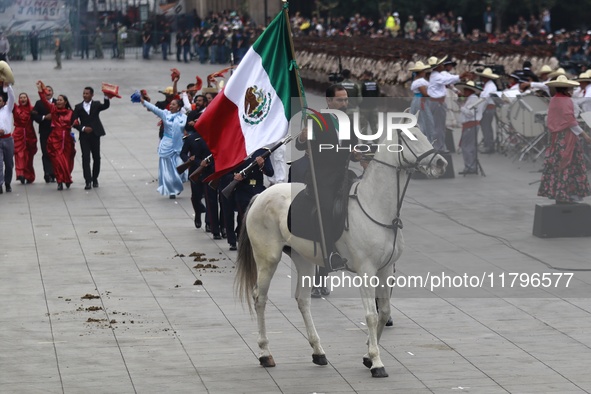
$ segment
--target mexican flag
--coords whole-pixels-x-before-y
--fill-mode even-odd
[[[222,92],[217,95],[197,121],[195,128],[204,139],[212,153],[215,163],[215,173],[207,179],[214,179],[222,175],[241,163],[245,158],[258,149],[274,144],[286,136],[288,131],[288,123],[292,113],[291,103],[292,97],[298,97],[298,87],[291,47],[286,13],[281,12],[270,24],[247,52]]]

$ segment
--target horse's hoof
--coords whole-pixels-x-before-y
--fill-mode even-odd
[[[372,377],[377,378],[384,378],[389,376],[384,367],[379,367],[381,368],[375,368],[371,369]]]
[[[260,365],[266,368],[271,367],[275,367],[276,365],[275,363],[272,355],[268,356],[263,356],[259,358]]]
[[[327,365],[328,363],[326,356],[326,355],[323,354],[319,355],[313,354],[313,363],[317,365]]]
[[[363,357],[363,365],[368,368],[370,368],[372,367],[372,363],[371,359],[367,357]]]

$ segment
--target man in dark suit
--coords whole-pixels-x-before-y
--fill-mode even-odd
[[[92,87],[85,87],[83,93],[83,102],[76,105],[74,110],[73,119],[77,119],[80,122],[74,127],[80,131],[80,145],[82,153],[82,159],[83,171],[86,184],[85,191],[99,186],[98,179],[100,168],[100,138],[105,135],[105,131],[99,116],[100,112],[109,108],[111,104],[106,94],[103,103],[93,99],[94,91]],[[92,173],[90,167],[90,157],[91,153],[93,162]]]
[[[31,113],[33,120],[39,124],[39,128],[40,142],[42,154],[42,160],[44,172],[44,179],[46,183],[55,182],[55,176],[51,162],[47,150],[47,140],[51,132],[51,115],[49,111],[45,106],[41,100],[37,100]],[[47,100],[52,103],[56,101],[53,97],[53,90],[51,86],[46,86],[45,91]]]

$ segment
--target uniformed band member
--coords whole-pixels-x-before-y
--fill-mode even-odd
[[[494,144],[494,138],[492,122],[496,112],[496,107],[491,97],[491,93],[497,93],[497,87],[494,81],[500,78],[500,75],[494,74],[490,68],[486,68],[481,72],[475,72],[480,78],[483,83],[483,88],[479,97],[487,99],[485,107],[480,124],[482,130],[484,147],[481,153],[487,154],[494,153],[495,149]]]
[[[264,149],[259,149],[253,153],[236,169],[234,173],[228,173],[221,178],[218,189],[222,203],[223,217],[224,226],[226,230],[227,241],[230,246],[230,250],[236,250],[237,235],[239,232],[243,217],[247,207],[253,196],[265,190],[263,179],[263,175],[273,176],[273,168],[269,158],[263,159],[259,156],[264,153]],[[228,199],[220,192],[233,180],[240,181],[232,193]],[[239,172],[254,161],[258,162],[258,168],[254,169],[245,179]],[[237,225],[234,219],[236,210],[238,212]]]
[[[476,152],[478,129],[482,116],[484,103],[477,105],[479,99],[478,94],[483,90],[477,87],[473,81],[469,81],[466,83],[455,84],[455,86],[466,100],[461,109],[461,115],[462,133],[460,143],[464,164],[464,169],[458,173],[461,175],[474,174],[478,174],[477,161],[477,152]]]

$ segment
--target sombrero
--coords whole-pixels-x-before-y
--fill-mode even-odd
[[[538,72],[539,75],[545,74],[549,74],[552,73],[552,68],[548,65],[543,65],[539,71]]]
[[[580,74],[578,77],[573,79],[574,81],[581,82],[591,82],[591,71],[589,70],[585,72]]]
[[[172,86],[167,86],[163,91],[159,91],[159,93],[161,93],[165,95],[172,95],[174,94],[174,90]]]
[[[9,65],[4,61],[0,61],[0,81],[6,82],[9,84],[14,84],[15,82],[14,76],[12,71]]]
[[[115,97],[122,98],[119,94],[119,86],[103,82],[101,88],[102,91],[105,95],[106,96],[110,98]]]
[[[474,81],[469,81],[465,83],[459,83],[454,85],[457,89],[461,90],[465,89],[469,89],[475,92],[476,93],[480,93],[483,89],[475,85]]]
[[[500,76],[496,74],[493,73],[491,68],[486,68],[481,72],[475,72],[475,74],[481,77],[487,78],[493,80],[495,80],[499,78]]]
[[[558,68],[558,69],[550,73],[549,73],[548,77],[551,79],[553,79],[561,75],[567,76],[566,75],[566,71],[563,69],[565,68]]]
[[[556,79],[548,82],[546,82],[546,85],[550,87],[561,88],[568,88],[575,87],[580,85],[579,82],[570,80],[565,76],[567,75],[559,75]]]
[[[440,65],[447,60],[447,55],[440,59],[436,58],[438,57],[433,56],[428,59],[428,63],[429,67],[434,68],[438,67]]]
[[[203,87],[201,91],[203,95],[204,94],[209,93],[216,94],[218,93],[218,89],[214,87],[205,87],[204,89]]]
[[[414,66],[415,67],[409,68],[409,71],[414,72],[418,72],[426,70],[432,67],[428,66],[430,65],[426,65],[421,61],[417,61]]]

